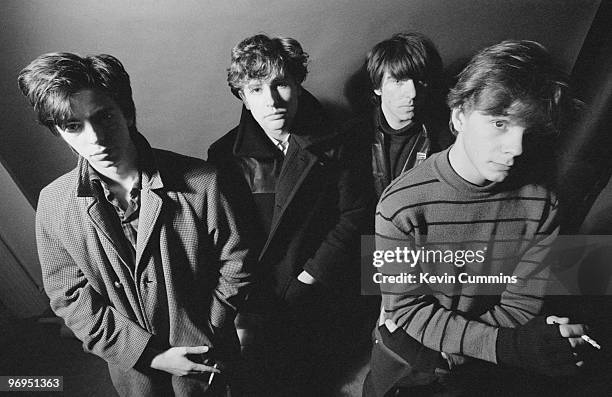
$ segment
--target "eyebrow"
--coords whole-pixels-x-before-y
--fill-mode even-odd
[[[278,75],[271,79],[270,78],[270,82],[287,81],[289,80],[289,77],[282,75]]]
[[[94,109],[94,111],[90,114],[88,118],[94,118],[102,113],[109,113],[113,111],[113,107],[111,106],[101,106],[101,107]],[[66,124],[72,122],[79,122],[83,120],[75,117],[73,113],[70,116],[60,122],[63,124]]]

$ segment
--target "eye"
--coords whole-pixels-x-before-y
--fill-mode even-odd
[[[82,127],[82,124],[79,122],[69,122],[64,125],[63,128],[64,131],[70,133],[75,133],[81,131]]]
[[[254,94],[258,94],[262,92],[262,88],[260,87],[250,87],[249,89],[249,93]]]
[[[493,122],[496,128],[501,129],[505,128],[507,125],[507,121],[501,120],[496,120]]]

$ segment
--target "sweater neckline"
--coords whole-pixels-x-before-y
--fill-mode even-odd
[[[486,196],[492,194],[499,189],[500,183],[498,182],[490,182],[482,186],[474,184],[464,179],[452,168],[449,158],[449,153],[452,146],[439,153],[435,160],[435,170],[438,177],[443,181],[458,191],[465,194],[476,196]]]

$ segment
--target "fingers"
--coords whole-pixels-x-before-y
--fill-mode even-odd
[[[587,330],[586,326],[582,324],[562,324],[558,326],[562,337],[568,338],[572,338],[579,337],[585,334]]]
[[[389,332],[393,333],[398,327],[394,321],[390,319],[386,319],[388,320],[385,320],[385,325],[389,331]]]
[[[185,346],[184,348],[183,346],[184,352],[184,354],[203,354],[208,352],[210,347],[206,346],[192,346],[194,347]]]
[[[573,349],[577,349],[575,348],[582,347],[588,345],[588,343],[583,339],[579,337],[577,338],[568,338],[568,340],[572,348]]]
[[[569,318],[565,317],[560,317],[552,315],[546,318],[546,323],[550,325],[553,324],[569,324]]]
[[[196,364],[194,363],[192,367],[190,372],[193,374],[198,374],[208,372],[221,373],[221,371],[217,368],[216,368],[202,364]]]

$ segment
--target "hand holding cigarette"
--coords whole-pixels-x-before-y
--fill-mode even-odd
[[[547,324],[559,324],[560,332],[563,337],[568,338],[572,348],[582,345],[586,342],[594,348],[600,350],[602,349],[601,345],[588,335],[586,333],[586,326],[581,324],[570,324],[569,318],[565,317],[551,316],[547,317]]]

